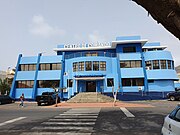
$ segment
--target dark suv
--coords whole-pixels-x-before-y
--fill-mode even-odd
[[[180,88],[177,88],[176,87],[175,92],[171,92],[167,94],[167,98],[171,100],[171,101],[180,100]]]
[[[54,92],[43,92],[42,95],[36,96],[36,101],[39,107],[42,103],[46,104],[51,105],[56,103],[56,93]],[[58,96],[57,102],[59,103],[60,102],[60,98]]]

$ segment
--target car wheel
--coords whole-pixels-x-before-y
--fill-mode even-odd
[[[175,97],[174,96],[170,96],[170,100],[173,101],[175,101]]]
[[[41,106],[41,103],[38,103],[38,106]]]
[[[2,104],[1,100],[0,102],[0,106]]]

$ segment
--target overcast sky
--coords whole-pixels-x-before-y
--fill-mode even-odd
[[[160,42],[164,46],[168,46],[167,50],[171,51],[175,61],[175,66],[180,65],[180,41],[167,31],[163,26],[152,19],[144,9],[133,2],[129,0],[0,0],[0,70],[7,70],[8,67],[14,68],[16,66],[18,55],[23,53],[23,56],[37,56],[41,51],[45,55],[56,55],[53,49],[59,44],[76,43],[86,43],[99,41],[100,42],[111,42],[118,36],[127,36],[140,35],[143,39],[147,39],[151,42]]]

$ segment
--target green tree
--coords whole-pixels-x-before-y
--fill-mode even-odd
[[[1,78],[0,81],[0,91],[2,95],[7,93],[6,92],[6,90],[8,95],[10,91],[10,87],[8,83],[7,78],[3,80]]]

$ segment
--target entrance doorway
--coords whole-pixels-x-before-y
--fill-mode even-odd
[[[86,81],[86,92],[96,92],[96,82],[94,81]]]

